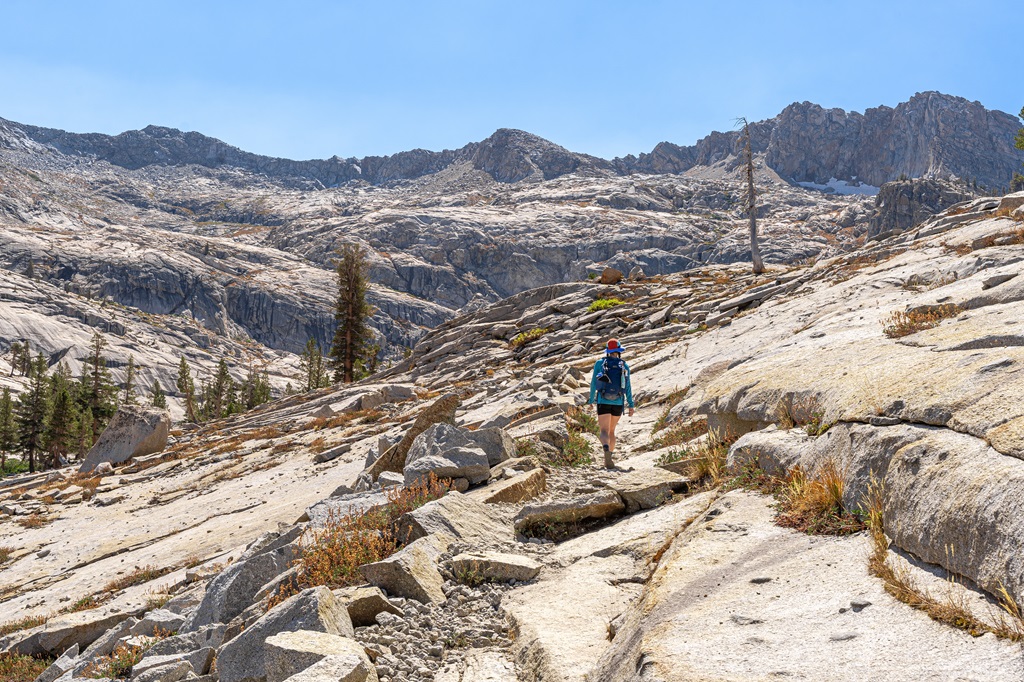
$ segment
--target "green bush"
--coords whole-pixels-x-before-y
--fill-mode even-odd
[[[592,312],[609,309],[616,306],[621,305],[627,302],[617,298],[598,298],[588,306],[588,312]]]
[[[550,332],[552,330],[548,328],[535,328],[517,335],[509,342],[509,346],[514,349],[520,348]]]

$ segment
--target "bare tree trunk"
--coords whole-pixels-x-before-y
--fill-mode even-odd
[[[744,128],[747,186],[747,190],[750,239],[751,253],[754,274],[760,274],[764,272],[764,267],[759,248],[757,233],[756,208],[756,194],[754,185],[752,151],[748,122],[743,118]]]

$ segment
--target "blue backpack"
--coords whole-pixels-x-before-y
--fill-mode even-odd
[[[601,374],[597,378],[597,391],[599,396],[606,401],[618,401],[624,398],[628,372],[621,358],[606,357],[603,361]]]

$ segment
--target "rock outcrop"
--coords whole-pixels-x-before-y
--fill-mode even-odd
[[[166,447],[171,423],[170,416],[165,409],[126,405],[120,407],[108,425],[87,455],[79,468],[80,473],[90,472],[102,463],[120,464],[134,457],[140,457],[162,451]]]
[[[899,180],[882,185],[876,199],[875,211],[871,218],[866,237],[870,239],[885,238],[915,227],[934,215],[941,212],[957,203],[974,198],[974,194],[965,184],[958,185],[935,179],[918,178],[914,179]]]

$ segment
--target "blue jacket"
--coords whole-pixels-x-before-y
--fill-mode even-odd
[[[625,382],[625,397],[613,401],[605,399],[598,394],[597,389],[597,377],[602,373],[604,359],[603,358],[596,361],[593,371],[590,386],[590,393],[588,404],[594,403],[610,405],[621,405],[625,404],[628,408],[634,408],[634,404],[631,386],[631,374],[629,370],[628,364],[623,361]]]

